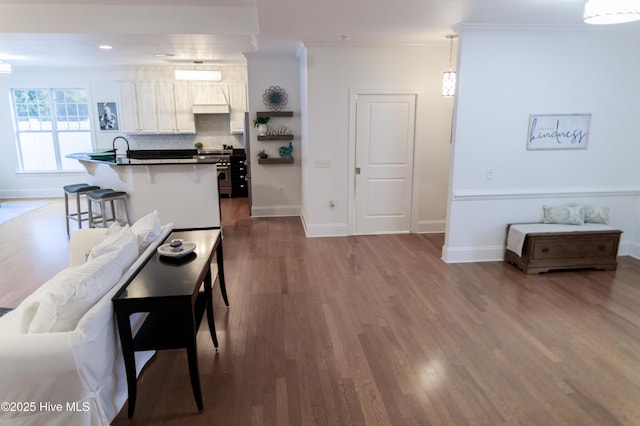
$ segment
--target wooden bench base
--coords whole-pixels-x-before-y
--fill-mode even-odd
[[[603,270],[615,270],[617,266],[617,256],[620,237],[622,231],[612,230],[613,231],[528,233],[525,238],[521,257],[512,251],[507,249],[505,253],[505,261],[516,266],[527,274],[536,274],[552,270],[569,269],[582,269],[589,268]]]

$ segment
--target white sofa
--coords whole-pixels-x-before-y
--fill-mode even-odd
[[[117,233],[112,229],[81,229],[73,234],[70,243],[69,267],[44,284],[12,311],[0,318],[0,399],[5,402],[0,410],[0,425],[109,425],[127,401],[126,374],[111,299],[140,267],[172,230],[173,223],[160,227],[156,214],[154,223],[155,231],[144,234],[136,233],[137,252],[126,264],[122,263],[121,252],[105,250],[105,244]],[[79,319],[72,330],[56,331],[74,326],[74,320],[66,317],[76,309],[74,298],[90,300],[90,294],[98,287],[104,287],[97,299]],[[72,297],[68,298],[70,284],[82,271],[92,268],[97,272],[84,280],[84,287],[79,284],[74,287]],[[154,352],[136,353],[136,365],[139,372]],[[59,302],[62,297],[65,301],[53,314],[45,309],[53,299]],[[143,317],[132,317],[132,327],[137,330]],[[142,219],[128,229],[130,234]]]

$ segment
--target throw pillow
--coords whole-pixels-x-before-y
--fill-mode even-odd
[[[609,208],[605,206],[584,206],[585,216],[585,223],[609,224]]]
[[[78,322],[91,307],[117,282],[121,275],[121,270],[116,259],[118,253],[115,252],[101,256],[76,267],[70,267],[62,271],[52,278],[48,285],[50,290],[39,302],[36,312],[28,328],[28,333],[64,332],[74,330]]]
[[[154,241],[158,238],[161,232],[161,223],[156,209],[153,212],[141,218],[132,225],[131,228],[137,238],[138,250],[142,252]]]
[[[543,206],[544,216],[544,223],[558,224],[581,225],[584,223],[584,209],[580,206]]]
[[[120,231],[108,236],[100,243],[93,248],[86,259],[91,260],[112,252],[118,253],[116,260],[121,265],[121,271],[127,268],[137,259],[138,255],[137,238],[128,225],[125,225]]]

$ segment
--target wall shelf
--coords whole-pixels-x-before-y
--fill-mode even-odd
[[[258,135],[257,139],[260,141],[291,141],[295,138],[294,137],[293,135]]]
[[[256,113],[257,117],[293,117],[293,111],[259,111]]]
[[[292,164],[294,163],[294,159],[292,158],[259,158],[258,161],[259,164]]]

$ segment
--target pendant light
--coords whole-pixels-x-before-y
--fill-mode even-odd
[[[450,39],[450,49],[449,66],[449,70],[443,73],[443,77],[442,94],[443,97],[450,97],[455,95],[456,81],[456,72],[452,70],[452,59],[453,43],[453,39],[457,38],[457,35],[447,35],[446,37]]]
[[[587,0],[585,4],[583,18],[585,23],[592,24],[614,24],[630,22],[640,20],[640,0]]]

